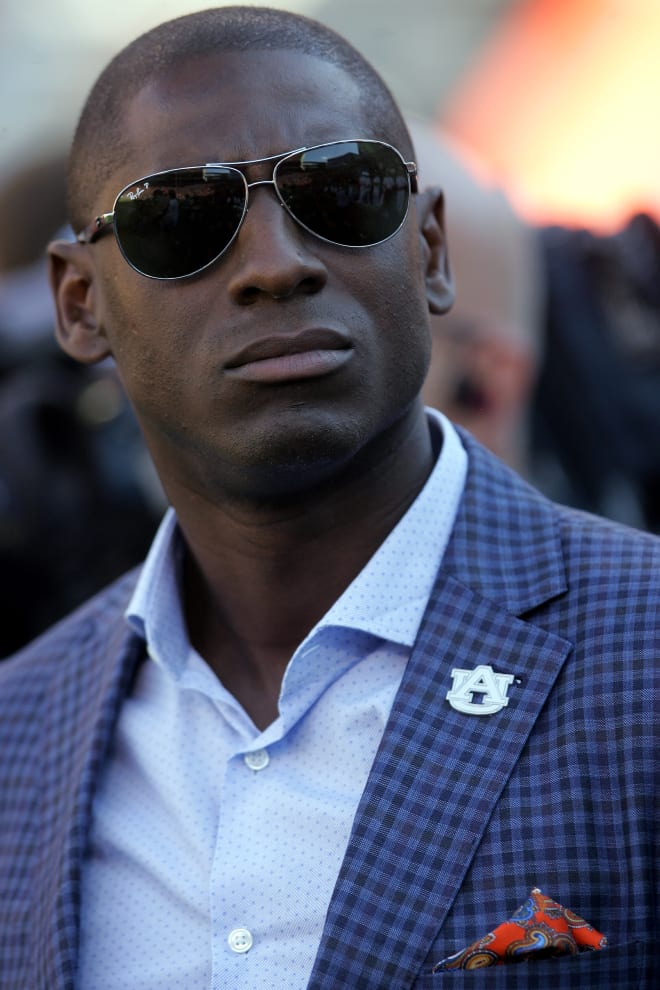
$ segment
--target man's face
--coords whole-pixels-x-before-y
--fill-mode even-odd
[[[165,484],[184,485],[211,499],[225,493],[263,497],[317,483],[357,457],[407,414],[421,387],[429,358],[428,309],[425,294],[421,243],[413,204],[404,227],[386,243],[362,250],[327,244],[297,225],[279,205],[271,185],[250,189],[249,214],[232,246],[216,263],[196,277],[169,282],[153,281],[133,271],[122,258],[113,237],[104,238],[91,248],[95,270],[96,313]],[[256,52],[204,57],[189,61],[137,94],[127,108],[125,127],[133,150],[114,177],[99,189],[94,210],[107,212],[121,186],[150,172],[214,161],[247,161],[329,141],[359,137],[387,139],[350,76],[318,58],[285,52]],[[300,334],[330,351],[290,361],[291,367],[250,360],[250,354],[273,354]],[[247,181],[271,177],[271,169],[261,167]]]

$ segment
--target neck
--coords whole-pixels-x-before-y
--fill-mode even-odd
[[[184,601],[191,642],[258,724],[268,724],[277,713],[277,701],[285,667],[298,645],[357,575],[413,502],[432,469],[434,454],[424,415],[413,417],[385,456],[373,460],[366,470],[350,472],[333,483],[317,487],[308,497],[267,504],[210,504],[182,494],[174,503],[187,547],[184,571]]]

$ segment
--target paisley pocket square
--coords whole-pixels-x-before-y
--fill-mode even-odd
[[[439,962],[433,969],[433,973],[447,970],[472,969],[509,963],[530,962],[546,958],[602,949],[607,943],[607,939],[583,919],[543,894],[538,888],[533,888],[529,897],[515,912],[512,917],[464,949]]]

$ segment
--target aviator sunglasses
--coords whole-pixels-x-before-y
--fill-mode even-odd
[[[416,164],[405,160],[393,146],[379,141],[355,139],[327,143],[255,160],[178,168],[147,175],[125,186],[117,196],[112,211],[98,217],[76,237],[79,243],[91,243],[112,227],[122,255],[135,271],[153,279],[168,280],[194,276],[220,258],[237,236],[248,209],[249,189],[262,185],[272,185],[283,208],[303,229],[331,244],[353,248],[371,247],[387,240],[399,230],[406,218],[411,192],[416,192]],[[241,169],[274,161],[272,178],[249,183]]]

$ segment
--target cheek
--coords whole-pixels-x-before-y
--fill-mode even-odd
[[[154,404],[170,404],[174,410],[185,385],[186,369],[190,364],[190,333],[186,329],[190,324],[190,316],[186,319],[180,304],[174,303],[175,295],[169,287],[143,279],[139,276],[127,277],[125,271],[115,278],[109,277],[104,280],[100,295],[101,317],[107,339],[127,394],[139,413]]]
[[[421,266],[414,251],[408,257],[409,263],[405,265],[400,264],[402,253],[400,249],[395,256],[399,263],[378,265],[365,276],[371,288],[371,310],[376,320],[377,345],[381,352],[384,365],[383,372],[389,385],[398,395],[404,390],[411,399],[421,388],[427,373],[431,357],[430,316]]]
[[[422,389],[428,373],[431,359],[431,343],[426,314],[422,312],[405,327],[400,330],[400,339],[392,346],[392,358],[390,364],[390,385],[400,397],[403,404],[412,401]]]

